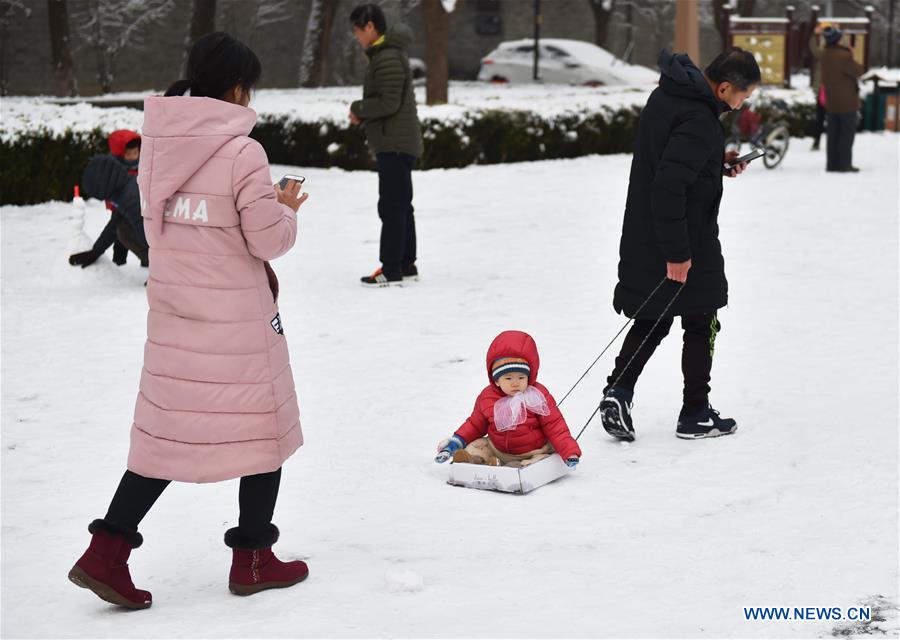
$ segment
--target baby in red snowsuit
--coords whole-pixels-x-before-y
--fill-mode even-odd
[[[472,414],[452,436],[439,444],[436,462],[445,462],[452,456],[454,461],[503,466],[523,467],[548,457],[556,451],[571,468],[578,464],[581,451],[549,391],[536,380],[539,367],[539,358],[535,342],[528,334],[518,331],[505,331],[496,337],[489,348],[486,361],[490,383],[478,396]]]

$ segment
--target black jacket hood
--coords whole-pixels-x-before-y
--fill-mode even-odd
[[[731,107],[715,98],[703,73],[691,60],[687,54],[674,54],[671,49],[666,48],[661,53],[658,60],[658,66],[661,72],[659,85],[665,93],[677,97],[701,101],[707,103],[717,116]]]
[[[127,184],[130,177],[126,169],[118,159],[111,155],[99,155],[92,157],[83,173],[81,186],[89,197],[106,200],[115,198]]]

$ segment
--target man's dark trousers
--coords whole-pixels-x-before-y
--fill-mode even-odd
[[[379,177],[379,192],[378,211],[382,224],[380,244],[380,260],[385,274],[396,274],[416,261],[416,235],[414,215],[413,200],[412,172],[416,159],[413,155],[393,152],[376,153],[377,168]]]
[[[858,121],[856,111],[842,114],[835,114],[829,113],[827,117],[827,164],[826,169],[830,171],[847,171],[852,165],[852,150]]]
[[[716,313],[682,316],[682,327],[684,331],[684,343],[682,353],[682,368],[684,379],[683,404],[682,413],[693,414],[707,407],[715,340],[717,333],[722,329]],[[605,391],[613,385],[633,391],[639,376],[652,355],[673,324],[673,318],[663,318],[651,333],[654,320],[635,320],[624,341],[613,371],[609,378]]]

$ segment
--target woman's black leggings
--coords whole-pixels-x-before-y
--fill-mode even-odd
[[[129,531],[137,531],[138,526],[171,481],[145,477],[126,470],[112,500],[105,518],[107,522]],[[266,530],[271,523],[280,484],[281,468],[275,471],[261,474],[242,477],[240,481],[239,498],[239,527],[245,535],[252,536]]]

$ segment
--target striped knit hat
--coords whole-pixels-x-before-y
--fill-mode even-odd
[[[515,372],[524,374],[530,377],[530,366],[525,358],[508,357],[496,359],[492,364],[492,377],[495,382],[501,377],[506,374]]]

